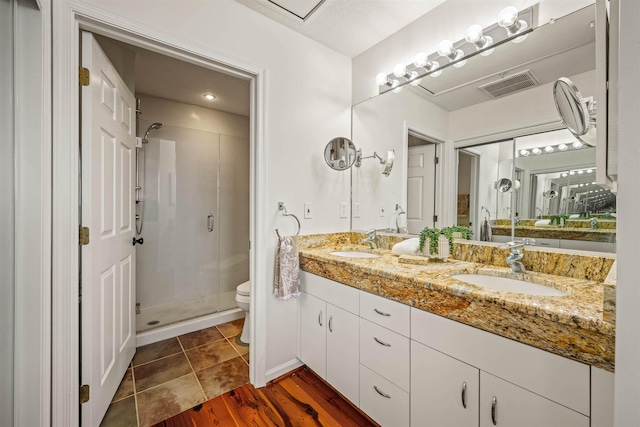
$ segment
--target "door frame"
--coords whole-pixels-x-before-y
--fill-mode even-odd
[[[250,81],[251,102],[250,123],[250,235],[251,247],[250,256],[252,345],[250,349],[250,381],[257,387],[265,385],[266,323],[267,276],[266,249],[266,207],[265,68],[261,66],[168,34],[157,29],[105,11],[95,6],[70,0],[54,4],[53,11],[52,48],[55,53],[52,58],[52,123],[53,127],[52,178],[52,318],[52,426],[79,425],[79,365],[80,361],[78,287],[79,279],[78,212],[79,190],[79,88],[77,77],[79,66],[79,30],[86,30],[214,70],[221,71]]]

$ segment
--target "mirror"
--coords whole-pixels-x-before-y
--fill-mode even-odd
[[[498,192],[503,193],[513,191],[517,191],[520,187],[520,183],[517,179],[513,183],[511,179],[506,178],[502,178],[495,182],[494,187]]]
[[[423,77],[431,84],[450,71],[456,72],[456,84],[439,86],[437,91],[427,91],[422,87],[404,86],[401,93],[390,92],[367,99],[352,108],[352,140],[367,151],[392,147],[395,151],[397,164],[387,180],[380,179],[379,172],[369,174],[364,168],[352,170],[352,229],[386,229],[394,227],[396,218],[393,207],[397,204],[407,208],[407,223],[420,216],[431,222],[430,226],[471,225],[475,238],[480,238],[479,224],[485,219],[507,221],[517,214],[524,219],[540,216],[541,203],[531,203],[529,190],[531,175],[520,169],[515,153],[514,138],[531,133],[539,133],[563,128],[552,96],[554,81],[566,76],[587,95],[595,94],[595,5],[590,5],[537,26],[522,44],[506,43],[497,47],[492,55],[469,58],[464,68],[447,68],[439,78]],[[534,77],[531,88],[490,96],[480,86],[521,74]],[[429,154],[414,157],[409,153],[411,139],[416,136],[433,145]],[[521,187],[519,191],[500,193],[493,188],[497,179],[504,178],[519,180]],[[439,163],[419,178],[412,177],[414,167],[427,164]],[[417,187],[422,200],[415,202],[409,194]],[[559,204],[563,197],[559,194],[551,202]],[[577,139],[565,131],[573,142]],[[542,192],[535,197],[543,199]]]
[[[596,141],[595,130],[595,113],[592,98],[587,99],[583,98],[575,84],[568,78],[562,77],[553,84],[553,95],[556,107],[562,122],[577,138],[589,145],[595,145]]]
[[[350,168],[356,161],[356,148],[352,141],[346,138],[340,137],[335,137],[326,146],[324,152],[324,158],[328,166],[335,170],[342,171]]]

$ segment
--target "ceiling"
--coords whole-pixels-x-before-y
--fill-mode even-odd
[[[445,0],[235,0],[238,2],[334,50],[352,58],[363,52],[441,4]]]

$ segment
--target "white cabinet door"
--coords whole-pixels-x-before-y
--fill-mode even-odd
[[[326,380],[344,396],[357,406],[359,404],[359,317],[331,304],[327,304],[327,345]]]
[[[411,341],[411,427],[469,427],[478,425],[479,397],[479,370],[460,361],[419,343]]]
[[[507,427],[548,427],[552,426],[573,427],[589,427],[590,423],[589,418],[579,413],[503,380],[485,372],[481,371],[480,376],[481,387],[480,394],[480,427],[502,426]]]
[[[303,362],[316,373],[324,379],[326,379],[326,319],[326,302],[305,292],[302,292],[300,296],[300,357]]]

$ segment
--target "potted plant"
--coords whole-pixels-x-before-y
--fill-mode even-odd
[[[469,240],[471,232],[469,228],[464,226],[453,226],[440,229],[426,227],[420,232],[419,239],[419,252],[426,256],[446,261],[451,252],[453,252],[453,242],[454,238],[461,238]]]

